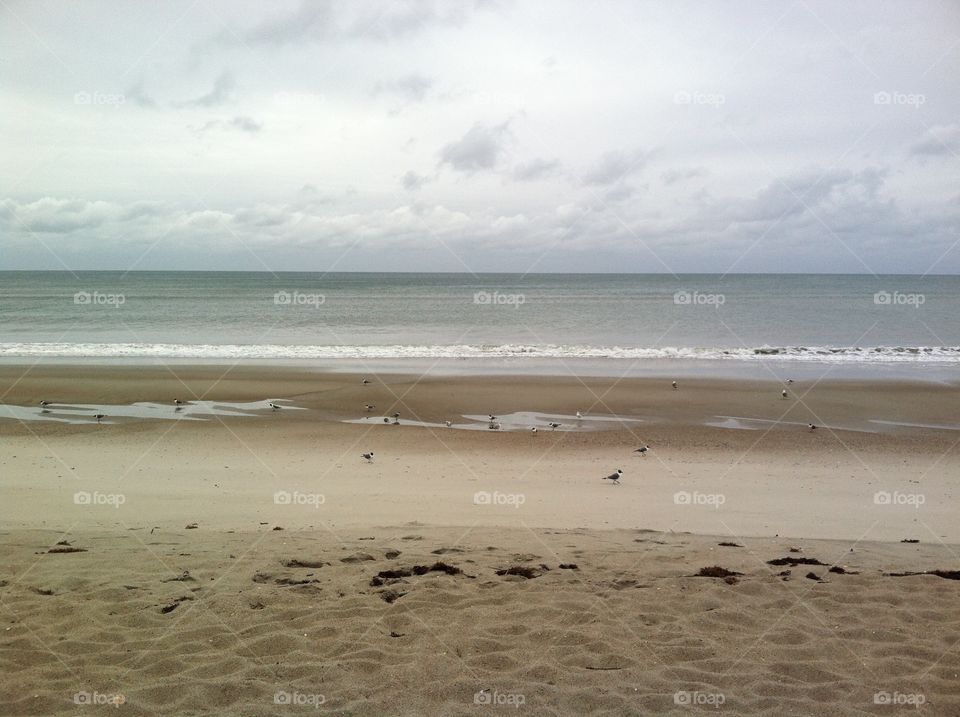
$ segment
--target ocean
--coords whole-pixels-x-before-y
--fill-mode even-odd
[[[405,359],[508,360],[515,366],[526,360],[666,361],[676,365],[768,361],[795,363],[960,367],[960,276],[770,275],[663,275],[356,273],[133,272],[0,272],[0,359],[26,361],[41,359],[281,360],[306,362],[342,359],[391,361]]]

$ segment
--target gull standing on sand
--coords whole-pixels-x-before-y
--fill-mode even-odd
[[[808,423],[808,430],[811,431],[815,430],[818,427],[814,424],[810,423]]]
[[[178,398],[175,398],[173,402],[177,407],[182,407],[185,403]]]
[[[362,458],[366,460],[371,463],[373,462],[374,458],[374,452],[370,451],[372,452],[362,454]]]
[[[445,421],[445,426],[449,428],[450,427],[452,426],[452,422],[448,420]]]
[[[577,419],[581,419],[583,418],[582,413],[578,410],[576,413],[576,417]]]
[[[268,403],[268,405],[272,410],[277,411],[281,409],[282,407],[272,402]]]
[[[783,399],[787,399],[788,397],[788,393],[786,390],[782,390],[781,394],[781,398]]]
[[[98,413],[94,415],[94,418],[96,418],[98,424],[101,423],[102,419],[106,417],[105,414],[99,413]]]
[[[679,389],[678,388],[678,384],[676,380],[672,381],[672,388],[675,390]]]
[[[531,427],[531,429],[530,429],[533,434],[537,434],[538,432],[538,428],[536,427]]]
[[[632,452],[637,452],[641,454],[641,457],[645,457],[647,452],[649,451],[649,445],[644,445]]]
[[[604,477],[603,480],[611,480],[614,485],[619,485],[619,480],[623,473],[622,469],[618,468],[616,472],[610,475]]]
[[[367,412],[370,412],[377,407],[373,404],[365,404],[365,408]]]
[[[547,424],[554,430],[562,425],[561,423],[553,422]]]
[[[48,412],[49,410],[50,403],[42,399],[39,403],[41,410],[42,413]]]
[[[372,383],[368,379],[364,378],[361,383],[364,384],[368,384]]]

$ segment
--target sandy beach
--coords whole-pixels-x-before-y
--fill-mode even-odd
[[[103,421],[1,420],[0,599],[4,621],[0,712],[7,714],[83,714],[104,703],[130,714],[476,714],[478,709],[515,709],[540,714],[677,714],[723,710],[735,714],[889,714],[918,706],[931,715],[960,711],[960,613],[956,477],[959,473],[956,384],[797,380],[782,400],[778,382],[687,379],[674,391],[669,380],[556,377],[427,377],[318,373],[294,368],[3,366],[0,385],[7,406],[65,405],[114,406],[157,401],[165,418],[146,420],[105,415]],[[284,407],[191,421],[190,403],[265,401]],[[559,416],[560,428],[487,430],[481,416]],[[618,468],[624,471],[619,486],[601,479]],[[176,396],[189,404],[179,417],[171,403]]]

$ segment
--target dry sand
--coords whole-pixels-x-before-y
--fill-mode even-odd
[[[887,573],[960,569],[957,516],[958,432],[873,424],[869,420],[946,425],[959,421],[957,385],[838,382],[794,383],[785,402],[772,382],[685,381],[678,392],[657,380],[374,377],[364,386],[358,377],[284,369],[192,367],[107,369],[75,367],[0,368],[0,393],[7,404],[32,405],[44,400],[98,404],[204,398],[227,401],[284,398],[309,409],[201,422],[125,421],[107,425],[0,421],[2,500],[0,504],[0,714],[347,714],[472,714],[509,710],[537,714],[890,714],[920,707],[927,714],[960,714],[960,581],[934,575],[894,577]],[[472,413],[531,411],[570,414],[577,410],[644,419],[591,433],[466,431],[406,426],[407,417],[439,422]],[[702,425],[719,414],[782,421],[767,430],[735,430]],[[361,416],[365,401],[402,414],[401,426],[339,422]],[[730,579],[692,576],[713,565],[744,574]],[[813,558],[824,565],[769,565],[767,560]],[[121,701],[117,709],[74,704],[77,699]],[[618,466],[626,472],[619,487],[600,480]],[[463,572],[414,571],[441,562]],[[514,567],[533,569],[529,577],[495,572]],[[631,453],[642,442],[653,446],[647,458]],[[876,502],[877,491],[893,496],[891,505]],[[359,457],[371,449],[378,455],[371,465]]]

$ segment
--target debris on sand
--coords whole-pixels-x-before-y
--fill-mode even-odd
[[[196,581],[190,574],[189,570],[184,570],[182,574],[169,578],[163,579],[162,582],[185,582]]]
[[[461,553],[465,551],[459,548],[453,547],[449,548],[439,548],[431,551],[432,554],[441,555],[449,553]]]
[[[798,557],[792,557],[788,556],[783,558],[775,559],[767,561],[767,564],[777,566],[789,565],[793,567],[800,565],[809,565],[824,566],[828,565],[814,558]]]
[[[160,608],[161,613],[166,614],[171,612],[177,608],[182,602],[186,601],[190,601],[194,599],[192,596],[182,596],[184,597],[177,598],[171,603]]]
[[[694,577],[700,577],[723,578],[743,576],[743,573],[729,570],[720,566],[702,567]]]
[[[915,544],[919,543],[919,539],[903,539],[899,542],[904,543],[911,544]]]
[[[951,580],[960,580],[960,570],[951,570],[935,569],[935,570],[912,572],[912,571],[896,573],[885,573],[886,576],[897,577],[901,577],[925,575],[932,575]]]
[[[574,563],[562,563],[559,565],[559,569],[570,570],[579,570],[578,564]]]
[[[813,572],[808,572],[805,577],[808,579],[820,582],[822,582],[822,578],[815,573]]]
[[[394,549],[390,549],[385,552],[383,556],[387,559],[395,559],[401,555],[401,551]]]
[[[346,557],[340,559],[341,562],[346,563],[357,563],[367,561],[372,561],[376,559],[371,555],[366,553],[358,552]]]
[[[538,570],[525,566],[512,566],[505,569],[495,570],[496,574],[502,576],[519,576],[528,579],[538,578],[541,574]]]
[[[857,571],[850,571],[845,568],[841,566],[832,566],[828,572],[838,574],[842,574],[857,575],[860,573]]]
[[[723,547],[733,547],[740,548],[744,547],[743,545],[733,542],[721,542],[716,545]]]
[[[458,567],[449,565],[441,561],[439,561],[430,566],[415,566],[411,569],[415,575],[423,575],[429,572],[442,572],[448,575],[454,575],[461,574],[462,570]]]
[[[399,592],[392,590],[387,590],[380,593],[380,597],[385,601],[390,604],[394,603],[398,599],[403,596],[407,594],[406,592]]]
[[[315,561],[310,560],[291,559],[282,561],[282,566],[290,568],[320,568],[329,565],[329,563],[319,560]]]
[[[87,552],[87,550],[82,548],[74,547],[53,547],[46,552],[49,554],[59,554],[72,553]],[[58,542],[58,546],[60,545]]]
[[[198,523],[193,522],[185,526],[185,529],[189,530],[192,529],[198,529]]]

